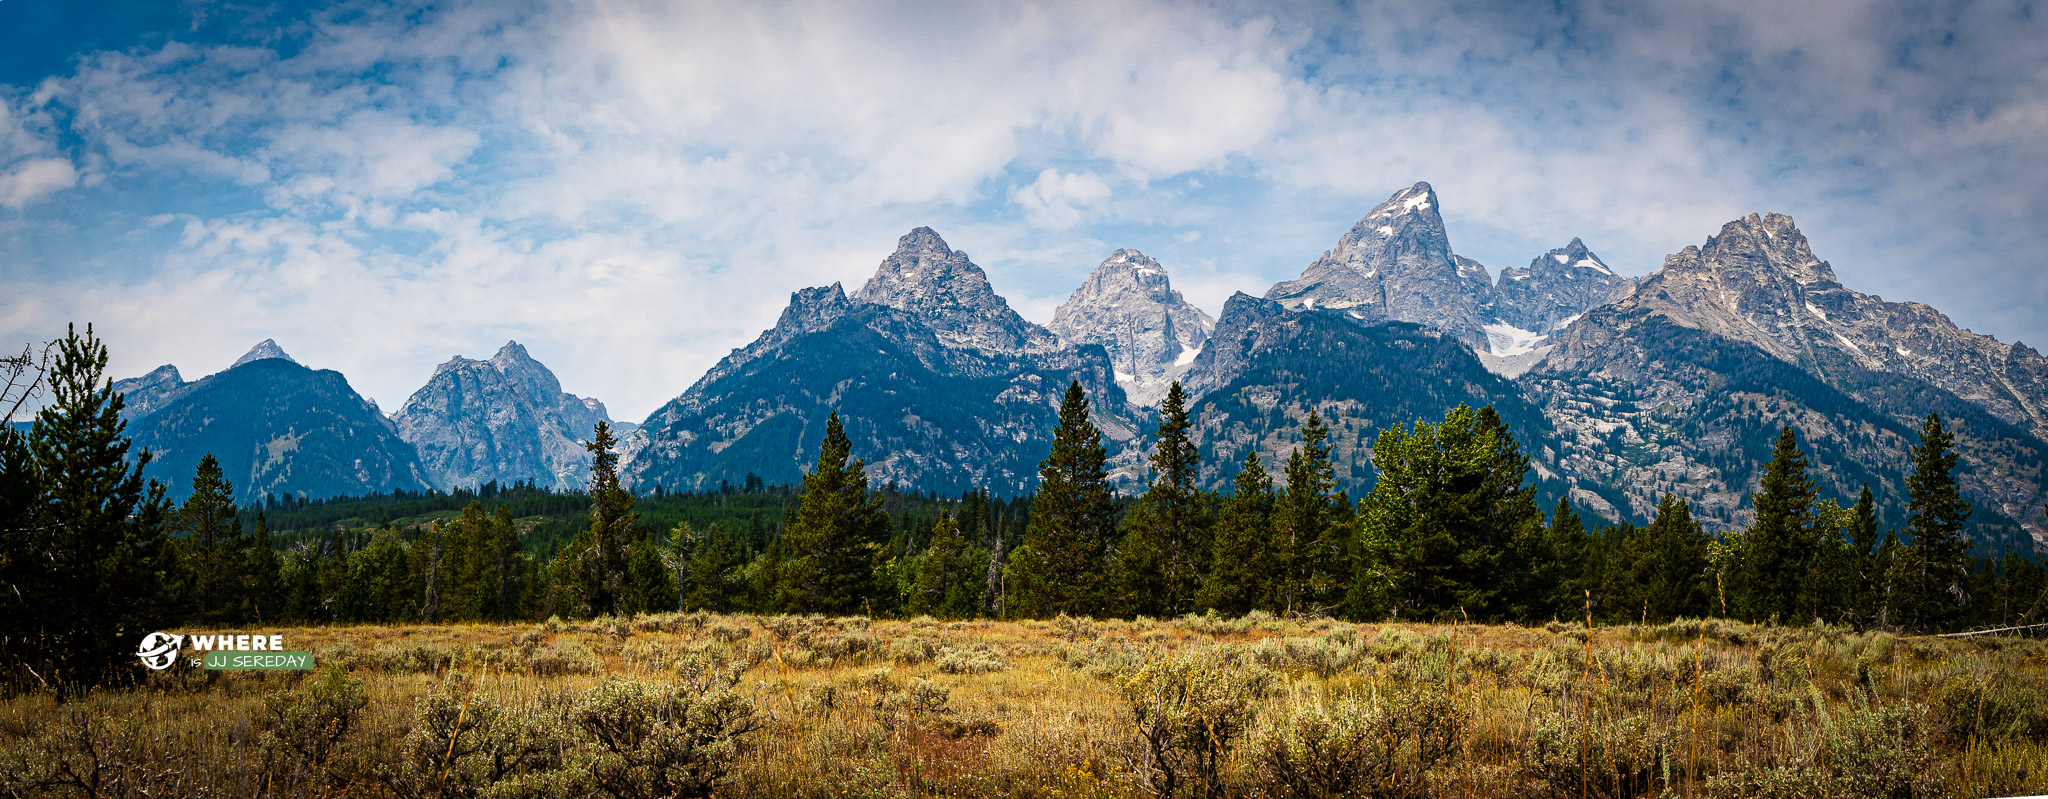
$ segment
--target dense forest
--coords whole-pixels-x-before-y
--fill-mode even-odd
[[[2040,622],[2048,596],[2048,570],[2016,552],[1973,554],[1962,528],[1971,511],[1957,491],[1951,437],[1939,416],[1927,416],[1909,468],[1910,513],[1898,529],[1882,529],[1867,487],[1858,499],[1820,497],[1793,428],[1779,428],[1747,529],[1715,537],[1702,529],[1683,500],[1668,496],[1648,523],[1588,527],[1567,501],[1539,508],[1518,439],[1491,406],[1449,408],[1441,419],[1385,428],[1372,446],[1373,487],[1358,499],[1339,491],[1324,421],[1310,413],[1286,462],[1270,466],[1248,453],[1227,492],[1204,490],[1184,396],[1176,384],[1159,410],[1146,488],[1136,497],[1116,497],[1107,483],[1107,455],[1080,385],[1069,386],[1034,495],[1004,499],[981,489],[950,496],[870,484],[836,413],[801,485],[768,485],[756,477],[705,492],[632,494],[620,486],[612,431],[600,422],[588,445],[594,460],[586,492],[556,494],[527,484],[323,500],[273,497],[243,508],[213,457],[199,461],[189,498],[175,506],[141,474],[149,454],[130,457],[120,418],[123,398],[104,383],[105,348],[88,330],[62,341],[51,377],[52,400],[28,431],[0,433],[0,644],[10,679],[97,681],[139,636],[154,629],[268,624],[496,621],[697,610],[930,617],[1177,616],[1212,612],[1379,620],[1626,623],[1709,617],[1925,632]]]

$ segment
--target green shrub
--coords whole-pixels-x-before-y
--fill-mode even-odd
[[[2009,679],[1975,676],[1943,675],[1939,683],[1928,691],[1932,700],[1930,731],[1938,742],[1953,750],[1962,750],[1975,740],[1998,747],[2010,741],[2048,741],[2048,687]]]
[[[1747,765],[1716,774],[1706,782],[1704,794],[1711,799],[1924,799],[1951,795],[1942,788],[1933,754],[1921,727],[1925,711],[1917,707],[1860,708],[1830,717],[1816,704],[1815,744],[1799,759],[1770,766]]]
[[[537,713],[510,714],[477,691],[474,683],[466,678],[451,680],[418,702],[395,762],[380,767],[380,780],[401,797],[516,797],[557,795],[582,783],[580,771],[563,763],[572,743],[559,707],[543,706]]]
[[[1651,795],[1659,776],[1663,773],[1668,746],[1666,728],[1646,716],[1605,717],[1592,714],[1573,716],[1550,712],[1539,718],[1524,757],[1525,768],[1536,783],[1557,799],[1591,797],[1597,799],[1628,799]]]
[[[900,664],[915,664],[930,661],[937,649],[931,642],[915,636],[907,636],[891,640],[887,654],[891,661]]]
[[[1141,754],[1132,771],[1141,775],[1159,796],[1175,797],[1184,791],[1197,796],[1224,797],[1222,758],[1250,729],[1259,703],[1271,682],[1271,673],[1263,669],[1229,665],[1208,654],[1181,654],[1151,660],[1121,684],[1121,691],[1130,711]]]
[[[606,680],[571,712],[572,722],[597,744],[586,762],[591,786],[617,799],[648,797],[709,797],[730,772],[742,737],[760,726],[753,704],[727,686],[698,691],[682,686]]]
[[[1314,700],[1294,704],[1287,716],[1261,733],[1252,746],[1261,776],[1269,782],[1273,795],[1298,799],[1325,799],[1356,796],[1383,799],[1421,795],[1429,770],[1455,751],[1465,726],[1465,713],[1442,692],[1424,691],[1385,699],[1346,697],[1329,702]]]
[[[1009,668],[1009,664],[991,644],[977,643],[972,645],[942,650],[935,659],[938,670],[948,674],[976,674],[1002,671]]]

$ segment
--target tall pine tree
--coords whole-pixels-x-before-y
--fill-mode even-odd
[[[1110,612],[1114,590],[1110,583],[1110,553],[1115,527],[1115,508],[1107,482],[1106,453],[1099,432],[1089,419],[1089,402],[1078,382],[1072,382],[1063,397],[1051,452],[1040,466],[1040,481],[1022,546],[1010,554],[1008,583],[1015,597],[1012,612],[1036,618],[1061,614],[1099,616]]]
[[[1791,425],[1782,426],[1769,461],[1765,465],[1759,492],[1752,495],[1755,516],[1751,527],[1735,542],[1729,600],[1736,615],[1754,621],[1775,619],[1790,623],[1812,620],[1798,618],[1805,609],[1802,600],[1816,547],[1815,524],[1817,489],[1813,478],[1807,474],[1808,463]]]
[[[202,456],[192,480],[192,492],[174,516],[174,526],[183,535],[171,547],[177,556],[179,581],[185,595],[184,612],[197,624],[238,624],[248,620],[244,596],[247,560],[246,543],[233,498],[232,487],[211,452]]]
[[[982,607],[985,580],[982,569],[988,555],[965,537],[958,522],[943,510],[933,529],[929,543],[913,560],[906,608],[909,613],[953,619],[973,617]]]
[[[1492,408],[1476,411],[1463,404],[1449,411],[1440,425],[1417,421],[1410,431],[1397,425],[1381,432],[1372,456],[1379,473],[1374,489],[1359,503],[1359,567],[1353,589],[1353,611],[1363,616],[1503,618],[1515,614],[1533,591],[1515,584],[1528,570],[1529,554],[1544,535],[1541,511],[1524,482],[1530,466]]]
[[[620,486],[617,470],[618,456],[614,449],[616,442],[608,423],[601,420],[595,424],[593,439],[584,446],[593,456],[588,490],[592,502],[590,527],[580,531],[559,557],[565,558],[572,589],[570,600],[576,605],[569,610],[588,616],[615,614],[624,611],[628,566],[638,515],[634,510],[635,498]]]
[[[1952,449],[1953,438],[1937,414],[1929,414],[1920,432],[1920,442],[1911,453],[1912,472],[1907,483],[1909,499],[1905,531],[1912,538],[1906,552],[1901,608],[1905,611],[1904,624],[1921,631],[1946,631],[1957,624],[1970,600],[1967,590],[1970,575],[1968,561],[1970,544],[1963,534],[1963,525],[1973,509],[1962,499],[1955,471],[1960,458]]]
[[[267,517],[260,510],[257,514],[255,529],[246,542],[240,572],[242,578],[241,595],[246,619],[259,623],[280,621],[285,618],[281,560],[269,540]]]
[[[888,538],[891,524],[878,498],[869,498],[864,460],[851,459],[851,444],[835,411],[829,417],[815,468],[803,479],[803,492],[793,520],[782,538],[785,554],[778,573],[777,600],[788,612],[848,614],[864,611],[878,589],[875,577],[877,558]]]
[[[1272,584],[1275,573],[1272,520],[1276,503],[1273,483],[1255,449],[1249,450],[1233,481],[1233,492],[1224,499],[1214,533],[1212,565],[1200,598],[1203,607],[1233,614],[1242,614],[1257,609],[1271,610],[1274,606]]]
[[[1854,521],[1849,534],[1850,548],[1854,558],[1856,579],[1854,593],[1850,600],[1851,615],[1860,623],[1873,622],[1883,599],[1883,574],[1875,561],[1882,536],[1876,510],[1873,491],[1867,482],[1862,485],[1858,501],[1853,508]]]
[[[1285,468],[1286,487],[1278,497],[1273,517],[1276,576],[1274,587],[1276,605],[1285,614],[1325,614],[1335,609],[1342,600],[1349,548],[1345,539],[1344,513],[1336,499],[1335,471],[1327,443],[1328,429],[1317,411],[1312,409],[1300,431],[1301,443],[1291,454]]]
[[[1210,565],[1213,498],[1199,487],[1199,454],[1190,434],[1191,427],[1180,383],[1174,381],[1161,407],[1156,443],[1150,461],[1153,479],[1136,506],[1125,517],[1130,601],[1127,606],[1140,611],[1175,617],[1192,610]]]
[[[1583,521],[1565,496],[1560,498],[1537,546],[1528,556],[1529,567],[1525,573],[1534,580],[1522,593],[1522,617],[1531,620],[1561,616],[1571,618],[1580,611],[1586,591],[1595,587],[1587,578],[1593,572],[1587,565],[1589,540]]]
[[[1689,502],[1667,493],[1660,501],[1655,516],[1643,532],[1648,544],[1649,561],[1638,571],[1647,604],[1647,616],[1654,621],[1666,621],[1682,617],[1703,618],[1712,611],[1712,590],[1709,555],[1712,539],[1692,515]]]
[[[24,454],[19,444],[5,447],[9,462],[27,455],[25,466],[17,462],[4,467],[8,473],[34,472],[27,481],[39,490],[26,513],[15,512],[18,528],[11,533],[4,590],[0,590],[0,619],[8,624],[0,649],[12,678],[25,672],[35,683],[70,691],[137,675],[142,668],[134,658],[135,645],[162,625],[164,574],[171,566],[164,536],[170,510],[160,483],[145,483],[141,473],[151,458],[146,450],[131,462],[121,414],[125,402],[104,377],[108,350],[88,326],[82,339],[73,328],[59,344],[50,379],[51,403],[40,411],[28,435]]]

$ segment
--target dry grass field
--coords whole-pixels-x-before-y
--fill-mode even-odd
[[[1001,622],[692,614],[570,623],[284,629],[288,648],[315,652],[321,672],[163,672],[144,685],[61,703],[45,693],[0,700],[0,794],[15,796],[579,796],[894,797],[898,796],[1837,797],[1996,796],[2048,792],[2048,649],[2041,642],[1991,638],[1951,640],[1696,620],[1650,627],[1384,625],[1193,617],[1178,620]]]

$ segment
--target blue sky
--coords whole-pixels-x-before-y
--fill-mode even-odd
[[[108,340],[117,377],[173,362],[189,380],[218,370],[264,337],[394,410],[449,356],[486,357],[514,337],[557,372],[568,391],[605,400],[617,418],[638,420],[771,324],[793,290],[838,280],[855,289],[911,226],[930,225],[983,266],[1014,307],[1039,322],[1115,247],[1136,247],[1161,260],[1185,294],[1214,314],[1228,295],[1294,277],[1379,199],[1420,179],[1437,187],[1454,248],[1498,272],[1578,236],[1619,270],[1637,275],[1751,210],[1791,213],[1850,288],[1938,306],[1963,326],[2011,341],[2048,342],[2048,9],[2035,3],[1748,2],[1205,4],[1065,2],[967,4],[544,2],[260,4],[0,0],[0,343],[53,338],[68,321],[92,321]]]

